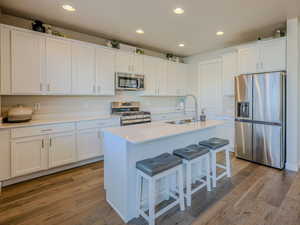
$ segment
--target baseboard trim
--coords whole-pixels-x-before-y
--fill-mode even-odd
[[[297,163],[286,163],[285,165],[285,169],[288,170],[298,172],[300,166],[300,162],[298,166]]]
[[[7,180],[2,181],[2,187],[8,186],[11,185],[22,182],[40,177],[53,174],[55,173],[64,171],[70,169],[86,165],[92,163],[96,162],[101,161],[103,160],[103,156],[99,157],[98,157],[82,161],[59,167],[54,168],[47,170],[38,172],[31,174],[13,178],[11,178]]]

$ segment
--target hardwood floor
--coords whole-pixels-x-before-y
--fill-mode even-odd
[[[233,174],[231,179],[225,178],[220,181],[217,188],[210,193],[202,190],[193,196],[192,207],[183,212],[176,208],[157,219],[156,225],[284,225],[300,225],[300,173],[280,171],[233,158],[232,160]],[[0,225],[120,225],[124,224],[120,218],[106,202],[103,186],[103,163],[101,162],[55,174],[4,188],[0,200]],[[148,224],[142,218],[131,220],[129,225],[141,225]]]

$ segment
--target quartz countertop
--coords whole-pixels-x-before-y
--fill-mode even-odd
[[[62,123],[67,123],[84,121],[97,120],[114,119],[118,119],[119,117],[120,116],[104,115],[100,115],[98,116],[78,116],[65,118],[53,119],[34,119],[28,122],[16,123],[0,123],[0,129],[6,129],[24,127],[37,126],[42,125],[46,125]]]
[[[125,139],[129,142],[136,144],[154,140],[182,134],[206,129],[218,126],[221,126],[225,124],[225,121],[221,120],[208,120],[204,122],[193,122],[186,124],[174,125],[176,124],[169,124],[165,122],[155,122],[144,124],[133,125],[129,126],[108,128],[103,129],[103,132],[107,132]]]

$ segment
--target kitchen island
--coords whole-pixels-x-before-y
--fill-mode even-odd
[[[171,153],[178,148],[184,147],[191,144],[195,144],[202,140],[217,136],[217,127],[223,125],[224,121],[211,120],[203,122],[192,122],[184,124],[172,124],[164,122],[157,122],[123,127],[107,128],[103,130],[104,164],[104,182],[106,193],[106,200],[114,209],[126,223],[132,219],[138,216],[136,193],[136,162],[148,158],[153,157],[166,152]],[[158,187],[159,192],[156,201],[163,199],[163,187]],[[163,186],[164,184],[163,180],[156,185]],[[144,201],[146,205],[147,200]]]

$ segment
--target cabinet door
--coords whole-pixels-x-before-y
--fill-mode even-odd
[[[253,45],[253,46],[246,47],[239,50],[238,56],[239,64],[239,74],[246,74],[255,73],[258,71],[259,53],[259,49],[257,45]]]
[[[238,75],[237,69],[238,65],[237,64],[237,53],[235,52],[231,52],[233,53],[230,53],[223,55],[222,60],[222,74],[223,80],[222,78],[223,84],[223,95],[228,96],[233,96],[234,94],[234,78],[237,74]]]
[[[0,27],[0,78],[0,94],[7,95],[11,94],[11,54],[11,34],[10,29],[2,27]]]
[[[260,43],[260,58],[261,64],[260,62],[259,72],[283,71],[286,70],[286,39],[284,38],[282,39],[268,41],[264,41]]]
[[[115,51],[109,50],[107,49],[97,48],[96,53],[96,71],[97,89],[97,93],[103,95],[114,95],[115,93],[114,79],[115,77],[115,55],[116,55]]]
[[[157,66],[156,64],[157,70],[157,78],[156,80],[157,84],[156,84],[158,91],[158,95],[160,96],[164,96],[168,95],[168,84],[167,67],[167,61],[162,59],[157,58]]]
[[[71,133],[65,133],[53,135],[49,138],[49,166],[50,168],[63,165],[74,162],[76,159],[76,155],[75,136],[73,132]]]
[[[131,73],[133,72],[133,54],[131,53],[126,52],[118,51],[116,57],[116,72]]]
[[[142,55],[137,55],[139,54],[135,55],[134,54],[133,61],[133,66],[132,70],[133,68],[132,72],[135,74],[140,74],[138,75],[144,74],[144,56]]]
[[[200,102],[201,108],[205,108],[208,115],[220,115],[222,112],[222,88],[221,84],[222,74],[222,65],[220,60],[210,60],[212,61],[202,62],[199,67],[199,86],[199,90]]]
[[[181,96],[186,95],[187,91],[187,65],[182,63],[179,63],[177,66],[177,95]]]
[[[12,65],[12,94],[38,94],[42,93],[42,85],[44,73],[45,49],[45,39],[38,35],[34,35],[29,33],[16,31],[12,31],[11,49]]]
[[[10,178],[11,174],[11,158],[10,139],[10,130],[1,130],[0,133],[0,175],[0,181],[3,180]]]
[[[158,94],[158,90],[157,86],[158,82],[157,81],[159,74],[159,65],[160,61],[156,58],[152,57],[144,57],[144,63],[145,81],[145,88],[144,95],[147,95],[154,96]]]
[[[47,151],[43,136],[37,136],[39,137],[26,138],[14,140],[12,142],[11,154],[12,172],[12,177],[28,174],[46,169],[48,164],[46,163],[47,157]]]
[[[46,38],[46,75],[47,85],[46,92],[54,94],[67,94],[71,93],[71,45],[69,41],[54,39]]]
[[[77,146],[78,160],[83,160],[88,159],[94,157],[101,156],[103,155],[102,142],[101,134],[99,129],[89,129],[85,130],[82,130],[78,131],[77,138]]]
[[[75,94],[95,94],[96,92],[95,79],[95,50],[94,46],[75,43],[73,43],[72,46],[72,93]]]
[[[168,62],[167,69],[167,91],[168,95],[172,96],[176,96],[178,91],[178,82],[177,77],[178,79],[177,72],[177,68],[178,70],[177,64],[172,62]]]

